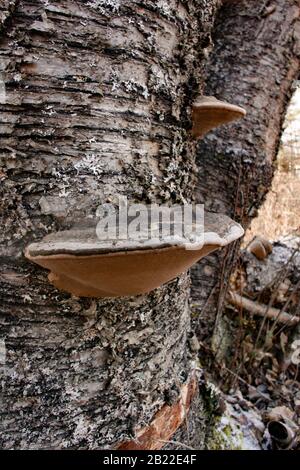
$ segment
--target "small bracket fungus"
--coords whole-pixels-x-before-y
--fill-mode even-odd
[[[200,139],[211,130],[221,125],[240,119],[246,115],[246,111],[241,107],[219,100],[214,97],[208,96],[199,97],[194,103],[192,110],[192,123],[193,121],[192,133],[193,137]]]
[[[205,213],[204,225],[192,241],[182,236],[175,235],[148,239],[99,239],[95,229],[72,230],[59,232],[47,236],[40,242],[29,245],[26,250],[25,255],[28,259],[45,268],[50,269],[49,280],[58,288],[78,296],[89,297],[112,297],[136,295],[146,293],[171,280],[208,254],[217,249],[228,244],[242,236],[244,232],[241,226],[226,216],[218,214]]]
[[[256,236],[250,243],[247,248],[247,250],[251,253],[259,260],[264,260],[268,255],[272,253],[273,248],[271,243],[266,239],[262,237]]]

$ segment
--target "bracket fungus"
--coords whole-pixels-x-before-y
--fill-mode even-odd
[[[246,115],[246,111],[241,107],[217,99],[211,96],[200,96],[194,103],[192,109],[192,123],[193,121],[192,133],[193,137],[200,139],[211,130],[221,125],[240,119]]]
[[[241,226],[225,215],[206,213],[201,233],[191,241],[184,237],[174,236],[167,236],[148,239],[133,239],[99,240],[95,229],[70,230],[59,232],[46,236],[42,241],[30,244],[25,251],[25,256],[33,262],[45,268],[50,270],[49,279],[57,288],[80,297],[118,297],[136,295],[146,293],[173,279],[202,258],[217,249],[228,244],[242,236],[244,232]]]
[[[273,246],[272,245],[268,240],[263,237],[257,236],[250,243],[247,248],[247,250],[251,253],[259,260],[263,260],[268,257],[267,256],[271,254],[273,250]]]

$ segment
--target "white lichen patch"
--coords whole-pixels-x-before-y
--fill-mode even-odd
[[[6,339],[0,338],[0,366],[5,364],[6,360],[6,349],[5,340]]]
[[[85,439],[89,440],[88,437],[93,429],[94,431],[96,427],[94,423],[93,425],[90,420],[82,415],[78,418],[76,425],[76,427],[73,434],[73,438],[75,442],[79,442],[83,439]]]
[[[152,89],[154,92],[159,93],[163,93],[169,96],[175,100],[177,96],[173,84],[170,79],[157,65],[153,65],[150,70],[150,73],[148,83],[148,87]]]
[[[141,96],[146,100],[148,100],[150,95],[149,91],[147,86],[142,83],[139,82],[132,79],[128,80],[121,80],[117,73],[116,72],[112,72],[110,76],[111,86],[112,91],[116,91],[120,89],[122,89],[127,93],[131,93],[129,94],[135,93]]]
[[[52,170],[52,174],[55,178],[57,182],[60,189],[58,195],[60,198],[64,198],[68,196],[70,193],[71,184],[70,177],[59,170],[58,168],[54,167]]]
[[[76,169],[78,173],[82,172],[86,174],[91,174],[95,176],[99,176],[103,173],[103,169],[101,165],[100,164],[100,158],[99,154],[91,153],[86,155],[83,159],[78,162],[74,164],[74,168]]]
[[[217,421],[211,438],[208,443],[208,448],[218,450],[261,450],[261,448],[257,434],[261,432],[261,428],[264,427],[259,416],[252,410],[245,412],[243,410],[237,411],[231,404],[227,403],[225,412],[219,421]]]
[[[168,1],[164,0],[159,0],[156,5],[158,10],[165,16],[169,18],[172,18],[174,15],[174,13]]]
[[[115,13],[115,14],[119,13],[120,8],[121,4],[121,0],[90,0],[87,5],[90,7],[95,9],[104,15],[109,11]]]
[[[242,444],[243,440],[243,436],[241,431],[231,419],[227,416],[223,416],[218,423],[214,432],[214,442],[212,446],[214,449],[223,450],[239,450],[243,449]]]
[[[133,80],[128,81],[124,82],[124,87],[127,92],[131,92],[133,91],[140,94],[147,100],[149,97],[149,92],[147,86],[144,85]]]

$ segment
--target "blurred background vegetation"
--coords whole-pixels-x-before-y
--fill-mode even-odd
[[[275,173],[272,186],[263,205],[260,210],[257,218],[253,220],[250,229],[247,233],[245,239],[246,243],[252,239],[254,235],[261,235],[270,240],[275,240],[288,235],[300,235],[300,86],[298,86],[293,95],[288,110],[283,128],[282,138],[277,160]]]

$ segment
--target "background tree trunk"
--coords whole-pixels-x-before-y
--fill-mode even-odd
[[[197,202],[204,202],[208,211],[225,213],[239,222],[246,228],[262,203],[271,183],[273,172],[273,163],[277,153],[285,111],[291,94],[291,86],[299,73],[300,41],[299,1],[281,0],[263,2],[226,0],[218,13],[213,33],[214,47],[209,59],[205,93],[241,106],[247,110],[247,117],[233,125],[221,127],[208,135],[199,144],[197,152],[198,179],[197,188]],[[204,259],[192,269],[193,287],[192,291],[195,325],[199,338],[210,343],[214,332],[219,331],[219,321],[227,291],[228,280],[234,266],[234,261],[240,245],[240,240],[225,249]],[[213,341],[215,350],[220,346],[220,340]]]
[[[2,448],[109,448],[135,435],[136,430],[150,423],[157,411],[165,404],[177,402],[181,385],[189,381],[193,367],[193,355],[189,348],[190,318],[188,305],[189,279],[186,274],[148,295],[131,298],[111,300],[76,298],[57,290],[48,283],[46,271],[28,262],[23,256],[24,246],[48,233],[68,228],[94,214],[99,203],[116,201],[116,195],[125,195],[132,201],[175,203],[192,199],[195,149],[188,139],[189,107],[195,94],[203,90],[203,68],[217,4],[215,0],[167,1],[54,0],[48,1],[5,1],[1,7],[0,70],[6,89],[6,99],[0,105],[1,199],[1,317],[1,340],[6,356],[1,378],[0,443]],[[204,413],[205,400],[200,395],[195,403],[189,443],[203,448],[206,433]]]

